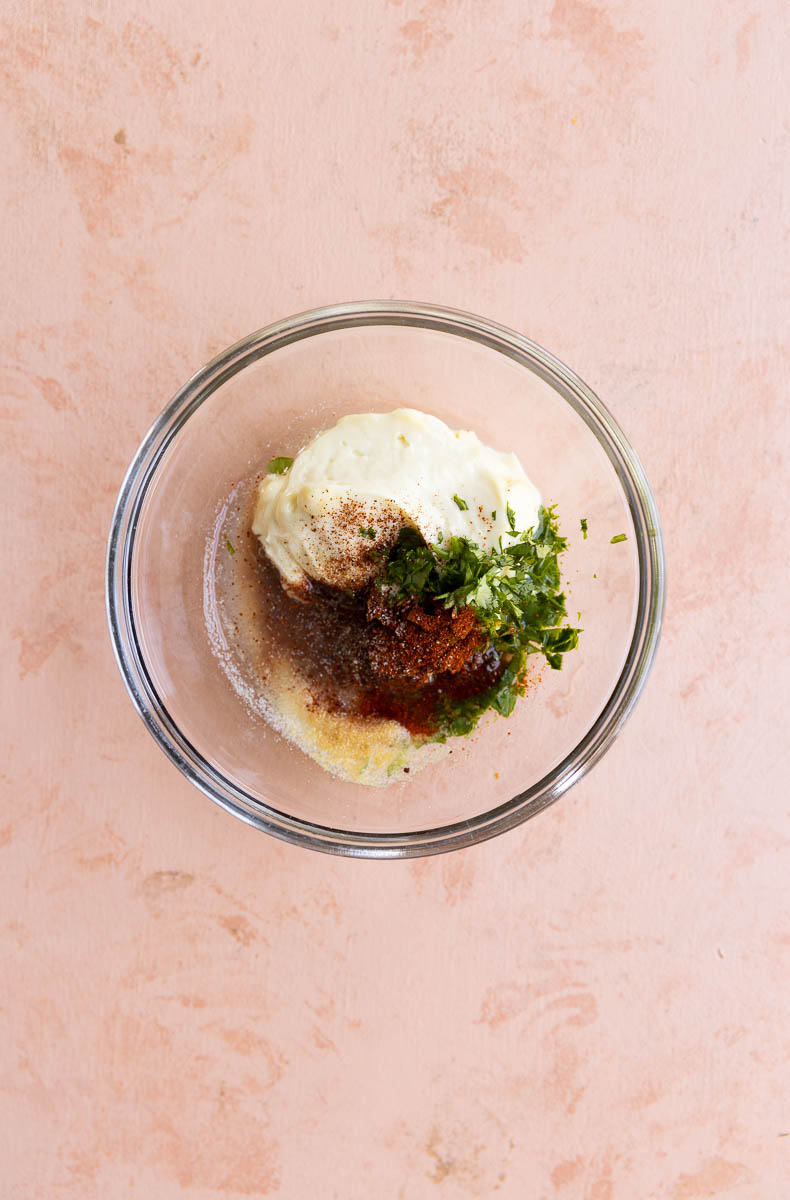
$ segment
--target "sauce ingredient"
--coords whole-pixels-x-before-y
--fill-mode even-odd
[[[495,656],[502,667],[483,694],[464,698],[444,694],[436,712],[436,736],[467,734],[487,708],[493,708],[502,715],[510,715],[524,689],[526,661],[531,654],[541,654],[552,669],[561,669],[563,655],[578,646],[579,629],[566,624],[566,602],[561,587],[559,560],[568,542],[560,535],[555,510],[540,508],[537,526],[521,533],[515,527],[515,514],[508,505],[509,541],[500,538],[496,547],[486,551],[466,539],[456,537],[428,546],[410,531],[404,531],[375,583],[386,601],[397,606],[410,603],[459,614],[471,614],[488,654]]]
[[[546,508],[515,456],[494,452],[469,431],[454,431],[436,418],[409,408],[386,414],[361,414],[341,420],[292,457],[271,458],[264,479],[250,482],[251,520],[227,542],[227,571],[244,583],[246,599],[235,634],[247,638],[247,661],[260,682],[267,717],[323,766],[353,781],[378,784],[431,762],[448,738],[469,733],[487,710],[508,717],[526,688],[529,656],[541,655],[552,669],[561,667],[563,655],[578,644],[579,629],[568,625],[559,562],[568,542],[560,535],[555,510]]]
[[[509,504],[522,529],[535,524],[541,497],[514,454],[503,454],[486,447],[472,431],[454,431],[437,418],[410,408],[392,412],[357,414],[343,418],[298,453],[289,467],[281,468],[288,458],[273,459],[259,488],[252,528],[288,588],[303,590],[309,580],[341,588],[362,588],[374,578],[381,562],[370,551],[385,552],[394,545],[403,527],[415,529],[427,543],[440,537],[464,536],[487,549],[509,529],[504,515]]]

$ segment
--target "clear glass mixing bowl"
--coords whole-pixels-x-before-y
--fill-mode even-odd
[[[276,323],[226,349],[182,387],[144,439],[123,482],[112,522],[107,559],[107,609],[115,652],[129,695],[159,745],[189,780],[234,816],[288,841],[328,852],[369,857],[410,857],[461,848],[512,828],[556,800],[597,761],[623,726],[644,686],[658,644],[664,604],[664,554],[655,501],[638,459],[619,426],[591,390],[561,362],[526,338],[491,321],[459,311],[414,303],[366,302],[323,307]],[[570,547],[564,561],[570,616],[581,613],[582,641],[559,672],[547,671],[509,719],[486,720],[470,739],[456,739],[447,760],[381,790],[331,777],[244,705],[233,691],[210,646],[205,620],[212,548],[229,495],[273,455],[293,452],[348,412],[384,411],[403,406],[424,409],[456,428],[471,428],[493,448],[515,452],[548,503],[555,503]],[[589,523],[587,539],[580,532],[581,517]]]

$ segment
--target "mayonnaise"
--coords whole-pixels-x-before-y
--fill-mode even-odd
[[[288,588],[299,590],[310,580],[341,588],[362,588],[380,569],[379,559],[369,551],[391,547],[404,525],[416,528],[428,543],[458,534],[488,549],[508,530],[507,505],[513,510],[516,528],[524,531],[535,525],[542,498],[514,454],[500,453],[484,445],[472,430],[454,431],[436,417],[405,407],[392,412],[349,415],[311,441],[296,457],[286,474],[265,476],[259,487],[252,528]]]

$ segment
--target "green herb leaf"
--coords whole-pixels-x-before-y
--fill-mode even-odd
[[[497,513],[496,510],[492,510],[491,515],[491,517],[492,521],[496,521],[497,517]]]
[[[586,540],[588,535],[588,524],[586,518],[582,518],[580,524],[581,530],[583,534],[584,539]]]
[[[468,510],[468,506],[467,502],[456,494],[454,494],[453,499],[455,503],[460,510],[464,511]]]
[[[231,555],[235,555],[236,551],[231,542],[227,537],[225,543],[226,547],[228,551]]]
[[[360,527],[359,532],[360,536],[371,539],[375,539],[377,535],[375,529],[371,528]]]
[[[394,605],[413,599],[429,608],[440,605],[457,611],[470,606],[488,635],[489,646],[508,663],[498,683],[481,695],[442,704],[437,741],[469,732],[488,708],[508,716],[525,686],[526,661],[530,654],[542,654],[551,669],[561,669],[563,655],[577,646],[579,629],[566,624],[566,600],[562,592],[559,560],[568,543],[559,533],[555,510],[540,508],[536,527],[525,532],[510,529],[514,541],[485,550],[469,539],[455,536],[428,546],[414,529],[404,529],[376,581],[387,600]],[[509,509],[508,521],[515,524],[514,514]]]
[[[614,544],[622,542],[627,540],[627,535],[624,533],[620,533],[610,539],[610,544]]]
[[[292,465],[294,460],[292,458],[284,456],[273,457],[268,463],[266,470],[268,474],[276,474],[280,475],[285,473]]]
[[[508,523],[511,531],[516,531],[515,516],[514,511],[508,501],[506,504],[506,514]]]

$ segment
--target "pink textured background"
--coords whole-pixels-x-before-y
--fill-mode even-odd
[[[3,815],[0,819],[3,981],[0,1003],[0,1190],[9,1200],[258,1197],[557,1200],[778,1200],[790,1187],[788,1000],[787,511],[780,500],[788,466],[788,12],[785,0],[537,0],[271,1],[267,4],[137,0],[6,4],[0,59],[3,493],[8,524],[4,555]],[[670,594],[664,641],[649,687],[629,727],[601,765],[559,805],[512,834],[455,856],[398,864],[337,861],[289,848],[237,824],[184,783],[147,735],[121,687],[104,626],[103,556],[112,503],[125,467],[148,423],[187,376],[220,348],[270,320],[323,302],[377,296],[431,300],[482,312],[522,330],[572,364],[623,420],[655,485],[668,539]]]

